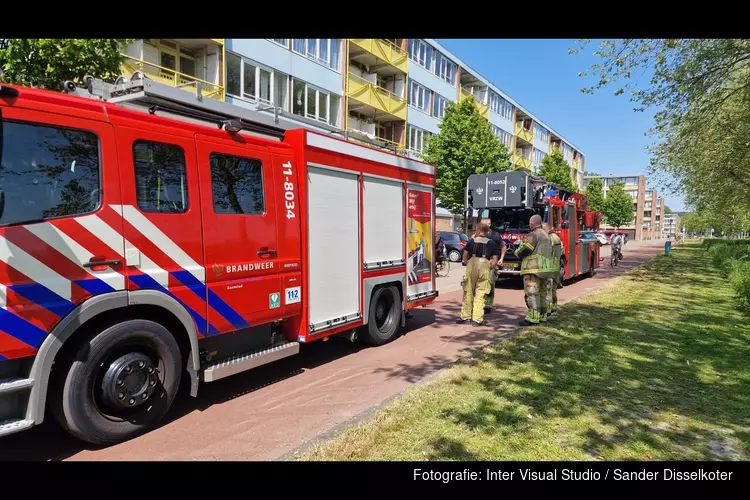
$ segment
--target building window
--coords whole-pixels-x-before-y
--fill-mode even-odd
[[[435,65],[434,74],[449,83],[454,84],[454,80],[457,67],[456,64],[451,61],[438,51],[435,51]]]
[[[513,112],[513,105],[508,101],[493,91],[490,91],[490,107],[493,112],[500,115],[504,118],[508,120],[512,120]]]
[[[133,156],[137,203],[140,210],[144,212],[159,213],[185,213],[188,208],[188,190],[186,172],[186,163],[184,151],[180,146],[169,144],[138,140],[133,145]]]
[[[259,215],[264,213],[265,207],[262,164],[259,160],[211,152],[210,159],[214,213],[219,214],[236,214]]]
[[[511,147],[512,143],[512,134],[503,130],[499,127],[492,125],[493,131],[498,138],[503,143],[509,148]]]
[[[543,127],[537,124],[534,124],[534,137],[536,142],[543,144],[549,144],[549,132]]]
[[[268,39],[271,40],[271,41],[283,46],[283,47],[288,48],[288,40],[290,39]]]
[[[194,50],[181,46],[175,42],[167,40],[160,39],[153,42],[158,51],[159,55],[159,65],[163,68],[171,70],[189,76],[196,77],[196,67],[195,54]]]
[[[341,39],[293,39],[292,50],[297,53],[329,67],[339,72],[339,59]]]
[[[6,116],[3,122],[0,175],[5,203],[0,219],[0,226],[90,213],[98,208],[101,200],[100,171],[100,153],[98,137],[92,132],[37,124],[9,121]]]
[[[293,103],[292,110],[294,114],[327,123],[333,126],[338,126],[339,104],[340,97],[329,93],[311,86],[303,81],[293,78]]]
[[[418,83],[414,80],[410,80],[410,88],[408,104],[417,108],[429,114],[430,91],[426,88]]]
[[[265,68],[250,60],[246,60],[235,54],[226,52],[227,76],[227,94],[247,100],[273,105],[287,111],[289,107],[288,100],[288,75],[275,70]]]
[[[419,128],[409,125],[408,128],[408,149],[419,153],[423,153],[426,145],[426,140],[433,135],[429,132]]]
[[[445,109],[450,101],[439,94],[435,93],[434,95],[433,110],[433,116],[439,118],[443,118],[445,113]]]
[[[409,39],[409,55],[410,59],[426,69],[430,70],[432,69],[433,53],[433,48],[422,40],[414,39]]]
[[[543,160],[546,155],[544,152],[536,148],[533,148],[533,152],[532,163],[533,166],[537,166],[541,164]]]

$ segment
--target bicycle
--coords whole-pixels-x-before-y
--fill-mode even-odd
[[[441,277],[447,277],[449,273],[450,269],[450,261],[447,257],[445,250],[444,250],[438,254],[436,261],[436,276]]]
[[[619,247],[613,247],[611,250],[610,265],[611,267],[615,267],[618,265],[618,261],[622,259],[621,251],[621,246]]]

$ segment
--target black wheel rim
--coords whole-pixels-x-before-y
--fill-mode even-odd
[[[378,298],[375,308],[375,322],[379,331],[384,332],[389,331],[394,321],[392,311],[395,301],[392,293],[388,292],[383,292]]]

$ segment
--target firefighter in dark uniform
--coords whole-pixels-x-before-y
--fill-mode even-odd
[[[529,225],[531,232],[519,246],[513,254],[522,260],[520,273],[523,277],[525,298],[528,309],[527,316],[518,324],[525,326],[546,321],[547,317],[547,308],[546,301],[549,278],[553,278],[559,265],[554,262],[552,242],[548,234],[542,227],[542,218],[536,213],[530,218]]]
[[[497,246],[494,241],[488,238],[487,234],[490,228],[488,224],[481,222],[478,226],[478,234],[467,243],[463,253],[463,265],[467,267],[463,285],[464,291],[461,312],[457,323],[464,323],[472,319],[475,326],[480,326],[484,324],[484,309],[486,297],[490,290],[490,279],[491,269],[497,265],[498,255]]]
[[[491,311],[494,304],[496,284],[499,275],[498,268],[502,266],[506,252],[506,245],[499,232],[492,228],[487,235],[488,238],[495,242],[499,251],[499,259],[496,266],[493,266],[490,273],[490,290],[486,297],[484,310],[485,314],[489,314]],[[484,222],[490,227],[491,222],[489,219],[485,219],[481,222]]]

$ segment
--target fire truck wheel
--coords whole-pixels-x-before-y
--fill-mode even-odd
[[[161,420],[168,411],[178,391],[182,374],[182,360],[178,343],[165,327],[153,321],[141,320],[128,320],[108,327],[80,346],[63,372],[53,381],[51,411],[62,427],[75,437],[97,445],[109,445],[127,440],[147,431]]]
[[[461,253],[457,250],[454,249],[449,252],[448,256],[451,262],[459,262],[461,259]]]
[[[596,274],[595,265],[595,255],[591,255],[590,262],[590,267],[588,273],[588,277],[592,277]]]
[[[566,262],[564,257],[561,257],[560,262],[560,272],[559,283],[563,283],[565,279],[565,268]]]
[[[376,289],[373,293],[371,299],[369,313],[368,327],[364,336],[363,341],[371,345],[382,345],[392,340],[395,336],[400,324],[401,316],[401,305],[400,296],[397,288],[393,286],[387,286]]]

